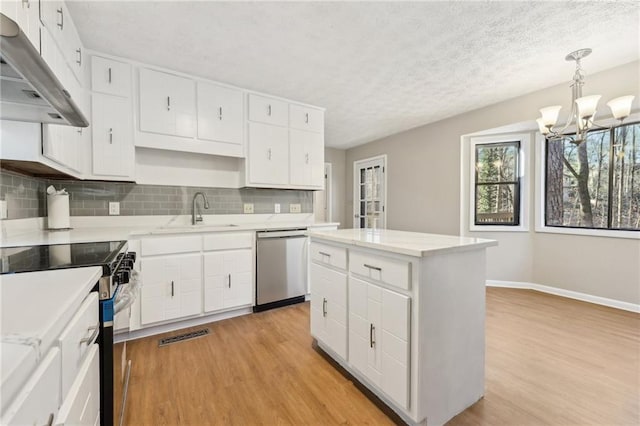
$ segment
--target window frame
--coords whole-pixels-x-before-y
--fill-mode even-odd
[[[532,133],[510,133],[481,136],[470,136],[469,153],[469,217],[468,224],[470,232],[529,232],[530,188],[530,181],[531,179],[529,169],[531,169],[529,162],[530,142],[532,138]],[[519,146],[517,172],[518,170],[518,196],[517,203],[519,212],[517,225],[506,225],[503,223],[488,223],[476,224],[476,154],[478,145],[495,145],[518,142]]]
[[[561,234],[591,236],[630,239],[640,239],[640,231],[636,230],[610,228],[588,228],[580,227],[546,226],[546,184],[546,156],[547,152],[546,145],[546,138],[540,133],[536,131],[535,140],[536,182],[535,189],[535,204],[536,208],[535,217],[535,231],[541,233]],[[640,114],[636,113],[627,118],[625,124],[634,124],[640,121]],[[601,121],[602,126],[609,126],[614,125],[619,121],[612,119]]]

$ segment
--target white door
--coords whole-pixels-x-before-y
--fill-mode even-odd
[[[257,123],[249,123],[249,151],[248,155],[249,167],[249,179],[252,184],[276,184],[287,185],[289,182],[289,149],[288,132],[287,128]]]
[[[354,228],[365,228],[382,229],[386,228],[386,155],[354,162],[354,195],[353,199],[354,215]]]
[[[92,124],[93,170],[93,175],[121,176],[126,177],[132,174],[134,163],[134,153],[132,125],[131,103],[129,99],[114,96],[94,93],[92,97],[93,120]]]
[[[243,96],[241,91],[237,89],[233,89],[208,83],[199,82],[197,86],[197,114],[198,138],[201,139],[242,145],[242,133],[243,117],[242,113],[243,103]]]
[[[324,190],[314,192],[314,213],[316,222],[331,222],[332,219],[331,214],[332,197],[331,186],[331,181],[332,169],[330,163],[325,163],[324,168]]]
[[[194,137],[196,132],[196,95],[195,82],[189,79],[157,71],[141,68],[140,73],[140,131],[187,137]]]

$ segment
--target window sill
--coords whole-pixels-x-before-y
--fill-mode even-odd
[[[570,228],[540,226],[536,226],[536,232],[543,233],[550,233],[572,235],[574,235],[614,238],[633,239],[640,239],[640,231],[610,230]]]
[[[523,225],[515,226],[493,225],[476,225],[474,224],[469,226],[469,232],[512,232],[516,233],[521,232],[529,232],[529,227]]]

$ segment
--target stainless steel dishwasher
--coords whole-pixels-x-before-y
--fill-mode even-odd
[[[297,229],[293,230],[265,231],[257,232],[256,289],[256,304],[254,311],[261,311],[304,301],[307,290],[307,278],[306,263],[307,239],[305,235],[306,229]]]

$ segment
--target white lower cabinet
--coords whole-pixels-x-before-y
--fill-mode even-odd
[[[349,363],[358,370],[396,402],[404,407],[409,407],[409,336],[410,298],[406,296],[350,276],[349,283]]]
[[[325,344],[336,354],[346,360],[347,356],[347,278],[346,274],[315,263],[311,263],[310,283],[312,296],[311,301],[311,334],[317,339]]]
[[[253,301],[253,282],[252,278],[253,272],[253,259],[252,250],[248,249],[204,253],[203,257],[204,265],[204,311],[209,312],[242,306],[251,305]]]
[[[66,398],[60,408],[55,424],[60,426],[64,425],[85,426],[97,426],[100,422],[100,381],[99,358],[99,346],[96,344],[92,344],[89,349],[88,354],[79,371],[78,374],[70,388]]]
[[[5,425],[51,425],[56,417],[60,401],[60,384],[61,374],[60,349],[54,346],[45,356],[13,402],[2,415],[0,424]]]
[[[200,314],[202,307],[202,256],[198,254],[172,255],[145,258],[141,258],[142,284],[140,301],[141,305],[141,324],[147,324]]]

